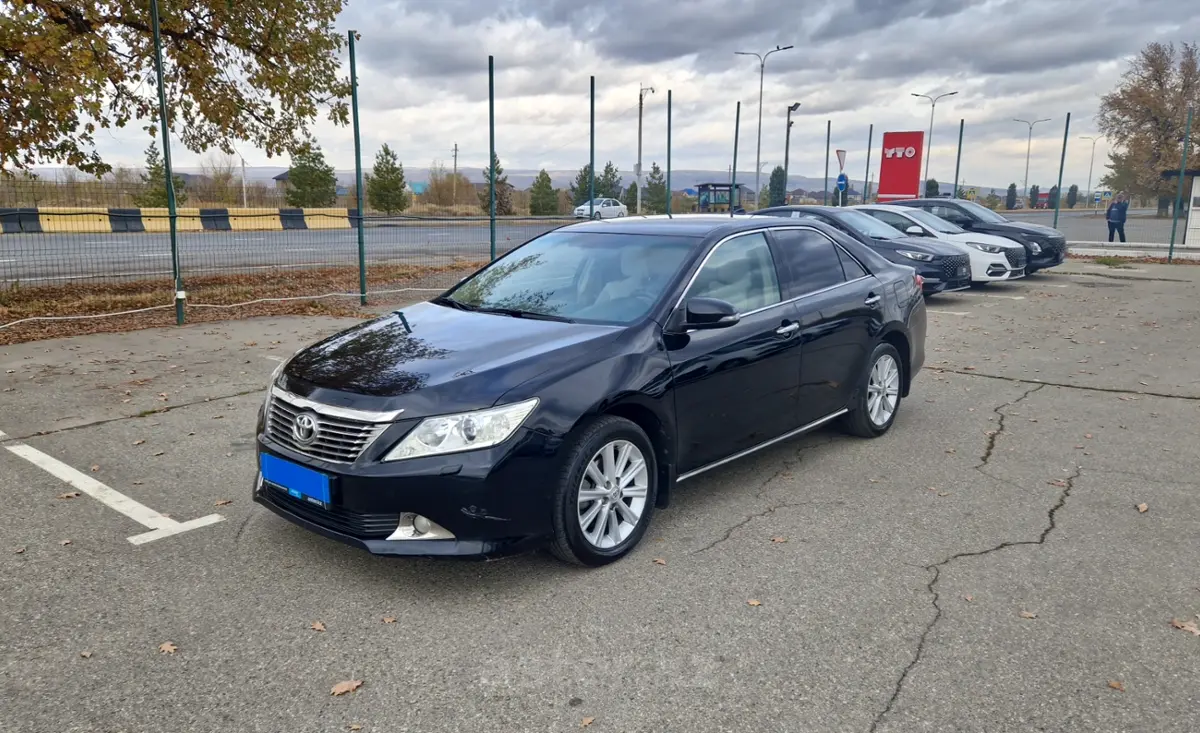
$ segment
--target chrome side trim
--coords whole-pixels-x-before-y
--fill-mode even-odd
[[[297,407],[311,410],[319,415],[358,421],[366,423],[388,423],[396,421],[405,410],[383,411],[370,411],[339,407],[316,402],[291,393],[277,386],[273,386],[271,390],[271,396],[280,399]]]
[[[799,428],[707,465],[681,475],[676,478],[676,483],[680,483],[703,473],[747,456],[767,447],[812,430],[840,416],[849,412],[848,408],[844,408],[836,412],[819,419]]]

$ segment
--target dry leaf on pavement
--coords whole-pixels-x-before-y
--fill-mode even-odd
[[[317,621],[310,624],[310,629],[317,632],[325,632],[326,628],[322,622]]]
[[[158,457],[164,455],[164,451],[158,451],[152,454],[154,457]]]
[[[1093,437],[1094,436],[1090,433],[1088,433],[1084,435],[1085,439],[1092,439]]]
[[[1110,680],[1108,683],[1108,687],[1109,687],[1120,692],[1125,692],[1125,688],[1122,682],[1117,680]]]
[[[340,682],[332,686],[331,693],[332,696],[340,696],[354,691],[363,685],[363,681],[359,680],[350,680],[346,681]]]
[[[22,546],[22,547],[17,548],[14,550],[14,554],[22,554],[26,551],[26,547]]]
[[[178,647],[171,642],[167,641],[159,645],[158,649],[160,653],[169,654],[173,654],[177,651]]]
[[[64,540],[60,541],[60,545],[65,546],[72,544],[72,542],[69,538]]]
[[[362,724],[348,724],[348,730],[354,731],[358,731],[362,730]]]
[[[146,442],[144,439],[140,439],[133,442],[133,446],[138,446],[142,445]]]
[[[101,469],[99,465],[92,465],[90,469],[92,473],[93,472],[97,472]]]
[[[964,597],[963,595],[963,599],[968,602],[973,602],[973,596],[969,595],[965,595]]]
[[[772,537],[771,540],[772,543],[785,543],[789,540],[786,537],[778,536],[776,537]]]
[[[747,601],[748,605],[753,607],[762,606],[761,601],[756,599],[751,599]]]
[[[1190,620],[1185,622],[1177,619],[1172,619],[1171,624],[1172,627],[1180,630],[1186,631],[1196,636],[1200,636],[1200,627],[1195,620]]]
[[[70,491],[72,492],[67,492],[58,496],[59,499],[71,499],[80,497],[80,492],[76,491]]]
[[[1136,506],[1138,513],[1146,513],[1148,510],[1148,504],[1142,503]]]
[[[218,507],[232,504],[232,500],[223,499],[215,502],[214,506]]]
[[[88,651],[84,651],[80,652],[80,657],[86,659],[90,658],[92,656],[92,652]]]
[[[1046,482],[1050,485],[1062,488],[1066,488],[1069,484],[1064,480],[1060,479],[1056,479]]]
[[[589,726],[595,721],[595,717],[585,717],[581,722],[581,729]]]
[[[381,619],[384,624],[391,624],[396,622],[396,617],[386,616]]]
[[[1021,618],[1028,619],[1037,619],[1037,614],[1032,612],[1026,611],[1021,611],[1019,615]]]
[[[654,558],[652,562],[657,565],[661,565],[663,566],[667,565],[666,559],[662,558]]]

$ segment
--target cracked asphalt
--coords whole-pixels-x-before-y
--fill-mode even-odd
[[[334,319],[271,318],[0,347],[0,448],[26,444],[180,523],[217,512],[222,521],[141,545],[126,540],[145,528],[87,495],[65,498],[72,487],[9,450],[0,450],[0,490],[7,503],[0,525],[0,731],[566,731],[672,731],[1193,731],[1200,716],[1200,637],[1185,628],[1200,615],[1200,358],[1200,268],[1144,265],[1122,270],[1075,262],[1023,281],[931,299],[927,363],[890,434],[869,442],[822,430],[682,484],[671,507],[657,514],[645,544],[622,562],[594,571],[565,567],[540,552],[486,564],[376,559],[297,529],[250,503],[254,421],[267,377],[281,357],[348,322]],[[333,697],[333,684],[361,679],[355,692]]]

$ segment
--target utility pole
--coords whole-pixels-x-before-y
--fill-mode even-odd
[[[1087,188],[1087,208],[1093,208],[1093,193],[1091,189],[1094,164],[1094,157],[1096,144],[1101,136],[1080,136],[1081,139],[1086,139],[1092,141],[1091,160],[1089,167],[1089,174]]]
[[[1027,145],[1027,157],[1025,171],[1023,198],[1027,198],[1029,187],[1028,181],[1031,150],[1031,144],[1033,127],[1037,124],[1043,122],[1050,121],[1050,118],[1039,119],[1031,121],[1014,118],[1014,121],[1023,123],[1028,125],[1029,131],[1029,135]],[[1030,202],[1031,208],[1036,206],[1036,202]]]
[[[642,214],[642,161],[643,119],[644,99],[647,92],[654,93],[653,87],[640,87],[639,92],[638,135],[638,143],[637,162],[635,170],[636,180],[636,214]]]
[[[456,186],[457,182],[457,167],[458,147],[456,142],[452,151],[453,155],[452,196],[452,206],[457,204]]]
[[[937,101],[944,97],[956,95],[959,92],[955,91],[938,95],[935,97],[929,95],[912,93],[911,96],[931,100],[931,116],[928,137],[926,141],[926,158],[924,179],[927,187],[929,176],[929,168],[934,122],[934,115]]]
[[[784,189],[785,187],[785,204],[787,201],[788,182],[790,150],[790,131],[794,123],[791,118],[792,113],[800,108],[801,103],[797,102],[788,106],[785,139],[785,158],[784,162],[785,180]]]
[[[760,64],[760,88],[758,116],[758,126],[756,156],[756,169],[758,168],[761,157],[761,142],[764,76],[766,59],[773,53],[793,49],[792,45],[782,47],[777,45],[775,48],[763,54],[752,52],[735,51],[735,55],[745,55],[758,57]],[[755,190],[755,202],[757,207],[760,188],[760,173],[756,171]]]

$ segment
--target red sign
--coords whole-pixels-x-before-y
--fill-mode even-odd
[[[878,200],[882,203],[902,199],[920,198],[920,186],[924,132],[919,131],[884,133],[879,183],[877,191]]]

